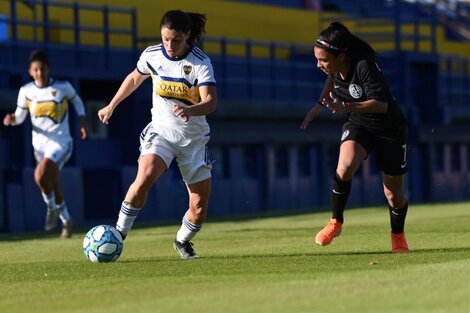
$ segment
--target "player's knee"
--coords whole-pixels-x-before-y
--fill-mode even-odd
[[[336,173],[337,177],[341,180],[344,181],[348,181],[352,179],[354,175],[354,171],[352,167],[347,165],[339,165],[337,168]]]

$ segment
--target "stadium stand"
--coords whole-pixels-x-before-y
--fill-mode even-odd
[[[115,219],[124,191],[133,179],[138,153],[138,135],[149,117],[151,87],[147,84],[121,106],[112,123],[106,128],[95,118],[97,110],[109,101],[125,75],[135,67],[135,63],[144,46],[158,42],[159,29],[154,17],[174,8],[207,13],[208,18],[207,33],[201,46],[212,58],[218,85],[219,109],[209,117],[212,130],[211,152],[214,163],[211,212],[218,215],[280,210],[290,212],[323,207],[327,202],[330,179],[336,165],[337,143],[342,118],[332,118],[327,112],[307,131],[299,131],[300,121],[321,91],[324,77],[315,67],[311,44],[316,34],[333,20],[341,20],[354,32],[370,42],[380,53],[380,62],[410,122],[411,162],[408,191],[413,202],[462,200],[469,198],[470,176],[470,141],[468,125],[470,118],[470,42],[455,30],[468,12],[468,6],[459,4],[455,21],[441,19],[438,6],[408,1],[357,1],[323,0],[320,12],[311,1],[235,1],[213,0],[157,2],[124,0],[28,1],[0,0],[0,114],[14,110],[18,87],[29,80],[26,71],[27,56],[33,48],[44,48],[50,55],[55,77],[70,79],[85,101],[92,131],[91,141],[75,142],[75,153],[62,174],[70,209],[81,225]],[[2,230],[19,231],[40,229],[41,225],[31,219],[42,221],[41,200],[32,180],[33,159],[30,144],[30,124],[21,127],[0,129],[0,226]],[[187,200],[177,169],[173,166],[152,192],[141,220],[173,219],[182,214]],[[364,164],[354,183],[350,206],[383,203],[383,197],[372,155]],[[72,116],[71,126],[77,125],[77,120]]]

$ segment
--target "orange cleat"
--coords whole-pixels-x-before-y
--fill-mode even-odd
[[[319,245],[325,246],[331,243],[333,239],[341,234],[342,224],[335,219],[331,218],[328,224],[319,232],[317,234],[315,238],[315,242]]]
[[[391,233],[392,249],[392,253],[405,253],[410,251],[405,237],[405,233],[403,231],[402,233],[394,234],[396,233]]]

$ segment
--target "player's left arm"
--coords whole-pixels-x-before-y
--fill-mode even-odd
[[[200,99],[201,99],[199,103],[189,106],[185,106],[177,104],[174,104],[172,108],[176,115],[182,118],[186,123],[191,116],[200,116],[209,114],[215,111],[217,107],[217,93],[215,85],[205,85],[200,87],[199,86]]]
[[[69,100],[73,105],[76,112],[79,117],[79,123],[80,135],[81,139],[86,139],[88,134],[84,104],[82,100],[73,87],[69,82],[66,89],[67,97]]]

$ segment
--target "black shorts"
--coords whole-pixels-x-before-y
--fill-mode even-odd
[[[360,126],[347,121],[343,126],[343,131],[341,139],[341,143],[352,140],[360,144],[364,147],[368,154],[374,149],[376,153],[376,164],[378,169],[388,175],[396,176],[405,174],[408,170],[406,128],[403,127],[392,132],[382,134],[370,131]]]

